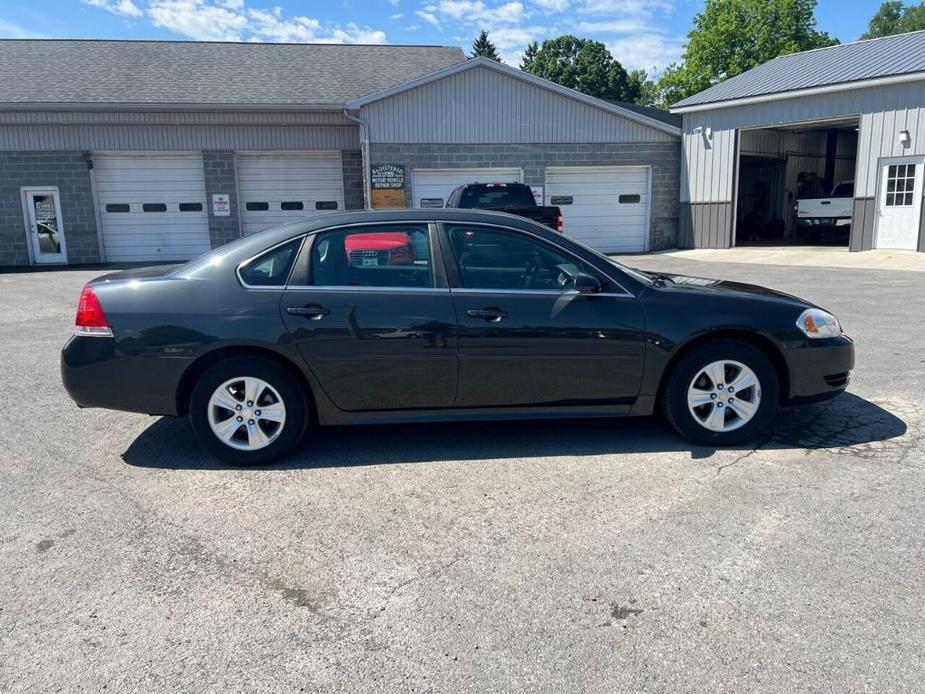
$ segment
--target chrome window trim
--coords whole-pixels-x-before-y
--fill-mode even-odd
[[[628,293],[602,292],[593,292],[583,293],[575,290],[537,289],[490,289],[468,288],[452,288],[450,291],[455,294],[484,294],[517,295],[564,296],[562,295],[574,296],[602,297],[617,298],[636,297]]]
[[[447,288],[431,287],[411,287],[375,286],[333,285],[288,285],[285,289],[290,290],[326,292],[357,293],[367,291],[376,291],[384,293],[394,292],[401,293],[442,293],[449,294],[451,290]]]
[[[443,221],[438,218],[437,223],[447,228],[451,224],[459,226],[476,226],[499,229],[527,235],[542,243],[552,246],[587,266],[587,261],[566,248],[540,237],[532,232],[503,225],[483,222],[476,222],[472,223],[455,221]],[[623,291],[591,294],[587,296],[601,296],[637,298],[619,282],[608,273],[595,266],[594,269],[605,276],[615,285]],[[554,290],[495,290],[479,289],[480,293],[536,291],[549,292],[560,294],[565,292],[558,292]],[[465,290],[468,288],[452,288],[453,291]]]

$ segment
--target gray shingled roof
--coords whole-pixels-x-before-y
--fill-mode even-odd
[[[60,104],[271,105],[276,106],[338,104],[401,83],[466,59],[459,47],[378,45],[225,43],[215,42],[61,40],[0,40],[0,108],[4,104]]]
[[[877,39],[867,40],[778,57],[770,61],[676,103],[671,108],[677,108],[786,92],[790,91],[899,75],[925,72],[925,30]]]
[[[604,99],[604,101],[666,124],[672,126],[680,128],[682,124],[683,117],[680,115],[675,115],[666,110],[634,103],[608,99]]]

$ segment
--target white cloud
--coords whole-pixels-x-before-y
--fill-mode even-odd
[[[139,17],[143,16],[143,11],[131,0],[81,0],[82,4],[102,9],[121,16],[130,17]]]
[[[44,38],[44,35],[32,31],[12,22],[0,19],[0,38],[24,39],[33,38]]]
[[[291,42],[346,43],[366,43],[379,44],[387,42],[386,34],[382,31],[350,22],[342,25],[304,16],[285,16],[281,7],[266,9],[249,7],[245,0],[149,0],[145,12],[131,0],[81,0],[87,5],[128,17],[147,17],[155,26],[195,40]]]
[[[657,11],[670,11],[674,8],[672,0],[582,0],[578,11],[587,14],[619,16],[632,15],[650,16]]]
[[[440,22],[436,15],[431,11],[426,8],[424,9],[415,11],[415,15],[417,16],[426,22],[436,27],[441,27]]]
[[[533,4],[535,4],[539,9],[549,13],[559,13],[565,11],[569,6],[569,0],[534,0]]]
[[[389,16],[390,21],[391,20],[396,20],[400,19],[404,17],[404,14],[399,12],[400,13],[395,13]]]
[[[400,4],[400,0],[389,0],[390,4],[394,6],[398,6]]]
[[[655,33],[651,33],[625,37],[605,42],[608,48],[613,56],[627,69],[661,70],[680,59],[684,49],[685,38],[681,37],[670,37]]]
[[[574,28],[578,32],[582,34],[600,34],[604,33],[611,34],[625,34],[651,31],[651,25],[647,22],[641,19],[623,19],[625,20],[601,21],[582,21],[576,24]]]
[[[524,20],[526,16],[524,5],[518,1],[506,2],[491,8],[481,0],[439,0],[441,1],[425,6],[425,11],[435,14],[438,18],[448,18],[463,24],[474,25],[491,25],[501,23],[518,23]]]

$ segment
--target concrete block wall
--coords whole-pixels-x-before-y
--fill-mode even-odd
[[[649,250],[659,250],[678,246],[680,184],[680,141],[671,143],[593,143],[571,144],[550,143],[530,144],[436,144],[376,143],[370,145],[370,165],[389,163],[403,164],[407,167],[409,179],[413,168],[450,168],[519,167],[523,170],[524,182],[530,185],[545,185],[545,167],[550,166],[593,166],[646,165],[652,168],[651,233]]]
[[[364,208],[363,172],[362,163],[362,153],[358,150],[342,150],[342,166],[345,210],[360,210]]]
[[[240,237],[240,228],[238,206],[238,196],[235,169],[235,158],[233,150],[205,150],[203,154],[203,160],[207,208],[211,248],[216,248]],[[230,195],[230,215],[225,217],[217,217],[213,215],[212,194],[224,193]]]
[[[63,226],[69,264],[96,263],[100,261],[95,212],[87,163],[78,152],[0,152],[0,266],[29,265],[30,259],[21,193],[21,187],[57,186],[59,192]]]

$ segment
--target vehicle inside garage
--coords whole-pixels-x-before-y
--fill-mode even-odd
[[[850,119],[802,126],[743,130],[740,135],[736,193],[736,245],[817,245],[848,246],[853,208],[854,186],[858,140],[858,120]]]

